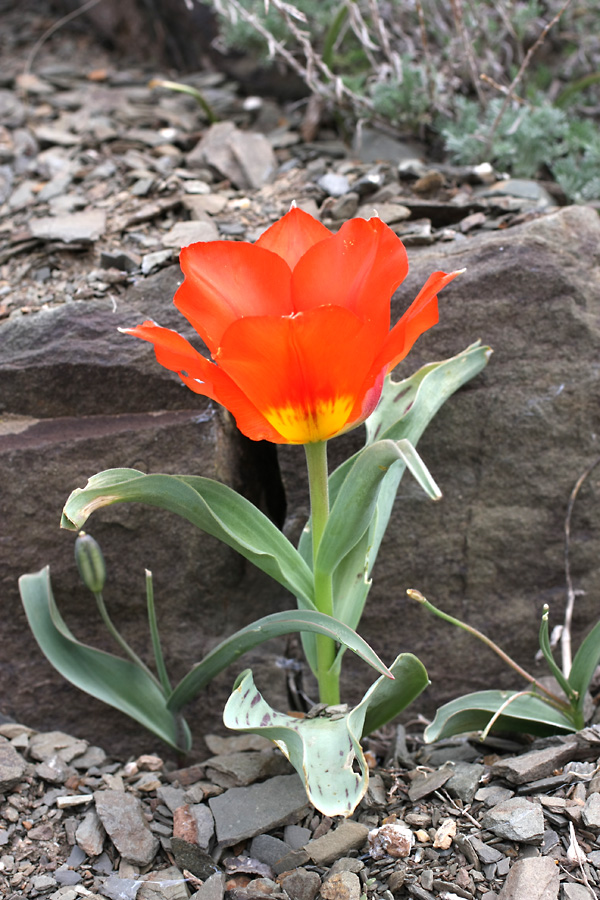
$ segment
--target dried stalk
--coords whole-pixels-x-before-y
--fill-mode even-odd
[[[419,22],[419,27],[427,75],[427,84],[430,101],[432,108],[436,106],[437,98],[436,82],[434,74],[434,68],[432,61],[427,35],[425,18],[421,0],[416,0],[416,6]]]
[[[496,132],[511,100],[516,88],[522,79],[534,54],[544,41],[548,33],[551,29],[560,19],[570,4],[571,0],[566,1],[556,15],[545,25],[537,39],[528,51],[515,77],[509,87],[504,101],[491,127],[485,142],[485,155],[489,154]]]
[[[564,622],[561,635],[561,654],[563,675],[568,678],[572,664],[571,631],[573,611],[577,593],[574,589],[571,575],[570,554],[571,520],[575,501],[582,486],[587,478],[600,462],[599,456],[582,474],[577,480],[571,493],[568,505],[564,528],[565,532],[565,575],[567,590],[567,601],[565,611]]]
[[[451,0],[451,6],[457,32],[460,36],[464,49],[470,71],[472,82],[482,108],[486,106],[486,99],[481,87],[472,45],[465,27],[462,8],[462,0]]]
[[[46,30],[34,44],[27,58],[24,69],[24,75],[30,74],[34,59],[42,45],[58,30],[67,23],[78,17],[102,1],[100,0],[88,0],[82,6],[72,11],[61,18]]]

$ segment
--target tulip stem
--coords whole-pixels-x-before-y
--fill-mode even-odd
[[[329,515],[328,469],[327,460],[327,441],[306,443],[305,448],[308,472],[312,527],[312,548],[315,603],[317,610],[330,616],[334,615],[333,602],[333,590],[331,573],[321,571],[318,565],[318,551]],[[319,686],[319,701],[334,706],[340,702],[339,683],[339,672],[335,668],[337,649],[335,641],[326,635],[316,634],[317,670],[316,674]]]
[[[101,592],[94,592],[94,594],[99,612],[108,631],[119,646],[130,659],[136,665],[146,673],[159,688],[161,687],[157,678],[130,646],[115,626],[110,617]]]

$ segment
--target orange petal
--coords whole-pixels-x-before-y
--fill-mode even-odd
[[[281,442],[281,437],[273,427],[248,399],[227,374],[196,351],[188,341],[176,332],[161,327],[149,320],[140,325],[130,329],[119,329],[123,332],[153,343],[157,361],[166,368],[177,373],[186,386],[196,393],[206,396],[224,406],[234,415],[239,429],[250,438],[254,440],[268,440],[272,442]]]
[[[275,254],[255,245],[242,242],[216,241],[189,245],[180,252],[180,264],[186,278],[174,297],[174,303],[199,334],[212,352],[216,350],[223,333],[232,322],[244,316],[269,315],[286,315],[292,312],[290,293],[291,272],[287,264]]]
[[[437,293],[461,272],[452,273],[436,272],[431,275],[407,311],[389,333],[377,355],[370,371],[359,393],[359,397],[363,397],[362,406],[358,403],[351,412],[351,419],[360,422],[373,411],[380,397],[384,376],[406,357],[419,336],[438,322]]]
[[[299,262],[292,275],[292,300],[295,310],[304,310],[328,304],[345,307],[350,310],[362,320],[371,322],[378,337],[381,341],[389,329],[391,296],[408,272],[407,254],[403,244],[390,228],[376,217],[369,220],[353,219],[345,223],[337,234],[311,248]]]
[[[305,212],[298,208],[292,208],[289,212],[264,232],[255,244],[276,254],[286,261],[292,271],[300,258],[315,244],[331,236],[331,232],[322,223]]]
[[[438,323],[437,293],[460,273],[457,271],[452,273],[436,272],[431,275],[409,308],[391,330],[382,348],[378,359],[389,373],[408,353],[420,335],[433,326]]]
[[[343,430],[348,424],[350,412],[360,399],[357,395],[371,367],[377,347],[365,337],[365,328],[357,317],[345,308],[327,306],[283,318],[263,317],[241,319],[233,324],[225,334],[217,355],[218,365],[226,371],[249,399],[281,435],[280,442],[301,443],[325,440]]]

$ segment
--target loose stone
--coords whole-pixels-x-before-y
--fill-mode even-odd
[[[103,825],[121,856],[129,862],[140,866],[148,865],[154,858],[159,846],[159,841],[151,832],[143,813],[141,802],[131,794],[113,790],[95,792],[94,797],[97,813]]]
[[[483,827],[488,829],[499,836],[507,839],[525,843],[540,843],[543,837],[544,829],[544,816],[540,806],[522,798],[512,798],[494,807],[483,815],[482,820]]]
[[[519,859],[512,867],[497,900],[557,900],[560,884],[560,875],[558,867],[553,859],[546,857]]]
[[[313,871],[309,871],[302,867],[298,867],[297,869],[290,873],[282,875],[278,880],[282,888],[291,900],[314,900],[321,886],[321,880],[318,874]]]
[[[319,838],[309,842],[306,846],[306,850],[310,857],[317,866],[329,865],[336,859],[347,855],[350,850],[357,850],[362,848],[367,839],[369,831],[367,827],[353,820],[346,820],[339,825],[337,829],[331,831]]]
[[[321,897],[325,900],[359,900],[361,893],[361,883],[359,877],[354,873],[347,871],[343,871],[334,875],[322,884],[320,891]]]

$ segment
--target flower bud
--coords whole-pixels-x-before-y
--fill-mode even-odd
[[[81,578],[88,589],[94,594],[101,593],[106,579],[106,570],[103,555],[99,545],[91,536],[81,531],[75,542],[75,558]]]

